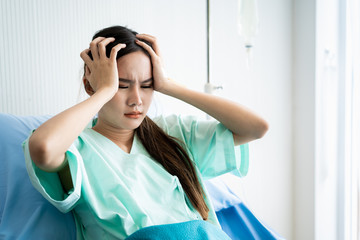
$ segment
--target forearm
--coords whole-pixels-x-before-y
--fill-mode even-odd
[[[230,130],[233,132],[235,143],[237,145],[245,143],[255,139],[260,138],[264,135],[268,128],[266,121],[248,109],[236,103],[223,98],[189,89],[175,82],[170,83],[165,85],[161,91],[162,93],[176,98],[194,106],[195,107],[203,111],[216,119],[223,124]]]
[[[44,169],[50,169],[59,167],[62,163],[65,153],[69,147],[84,129],[94,116],[109,99],[109,94],[105,91],[98,91],[88,99],[60,113],[39,126],[30,138],[29,143],[30,153],[33,160],[38,166]]]

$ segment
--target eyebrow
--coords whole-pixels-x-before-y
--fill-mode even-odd
[[[124,83],[128,83],[129,84],[134,82],[134,80],[125,79],[123,78],[119,78],[119,81]],[[153,80],[153,78],[148,78],[150,79],[147,79],[139,82],[143,84],[144,83],[152,82]]]

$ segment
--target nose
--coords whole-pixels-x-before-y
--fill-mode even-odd
[[[131,90],[130,95],[128,99],[128,105],[131,106],[138,106],[142,105],[142,101],[140,91],[141,90],[137,87],[133,87],[132,92]]]

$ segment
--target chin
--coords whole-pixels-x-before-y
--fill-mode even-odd
[[[131,119],[127,120],[125,124],[126,128],[130,130],[134,130],[138,128],[141,124],[144,118],[141,118],[137,119]]]

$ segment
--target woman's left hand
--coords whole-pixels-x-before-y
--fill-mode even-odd
[[[135,36],[139,39],[144,40],[148,42],[153,46],[151,47],[143,41],[137,40],[136,39],[136,43],[142,47],[150,54],[153,67],[154,91],[155,90],[161,92],[164,90],[166,84],[170,83],[171,81],[166,75],[166,74],[163,67],[163,63],[157,41],[155,37],[147,34],[138,34]]]
[[[268,123],[259,116],[242,106],[227,99],[189,89],[177,82],[173,81],[166,77],[164,72],[157,42],[155,37],[145,34],[138,34],[136,37],[147,41],[152,44],[152,48],[142,41],[135,41],[141,46],[149,52],[153,66],[154,89],[160,92],[183,101],[203,111],[216,119],[227,127],[233,134],[235,145],[240,145],[258,138],[261,138],[266,132],[268,128]]]

